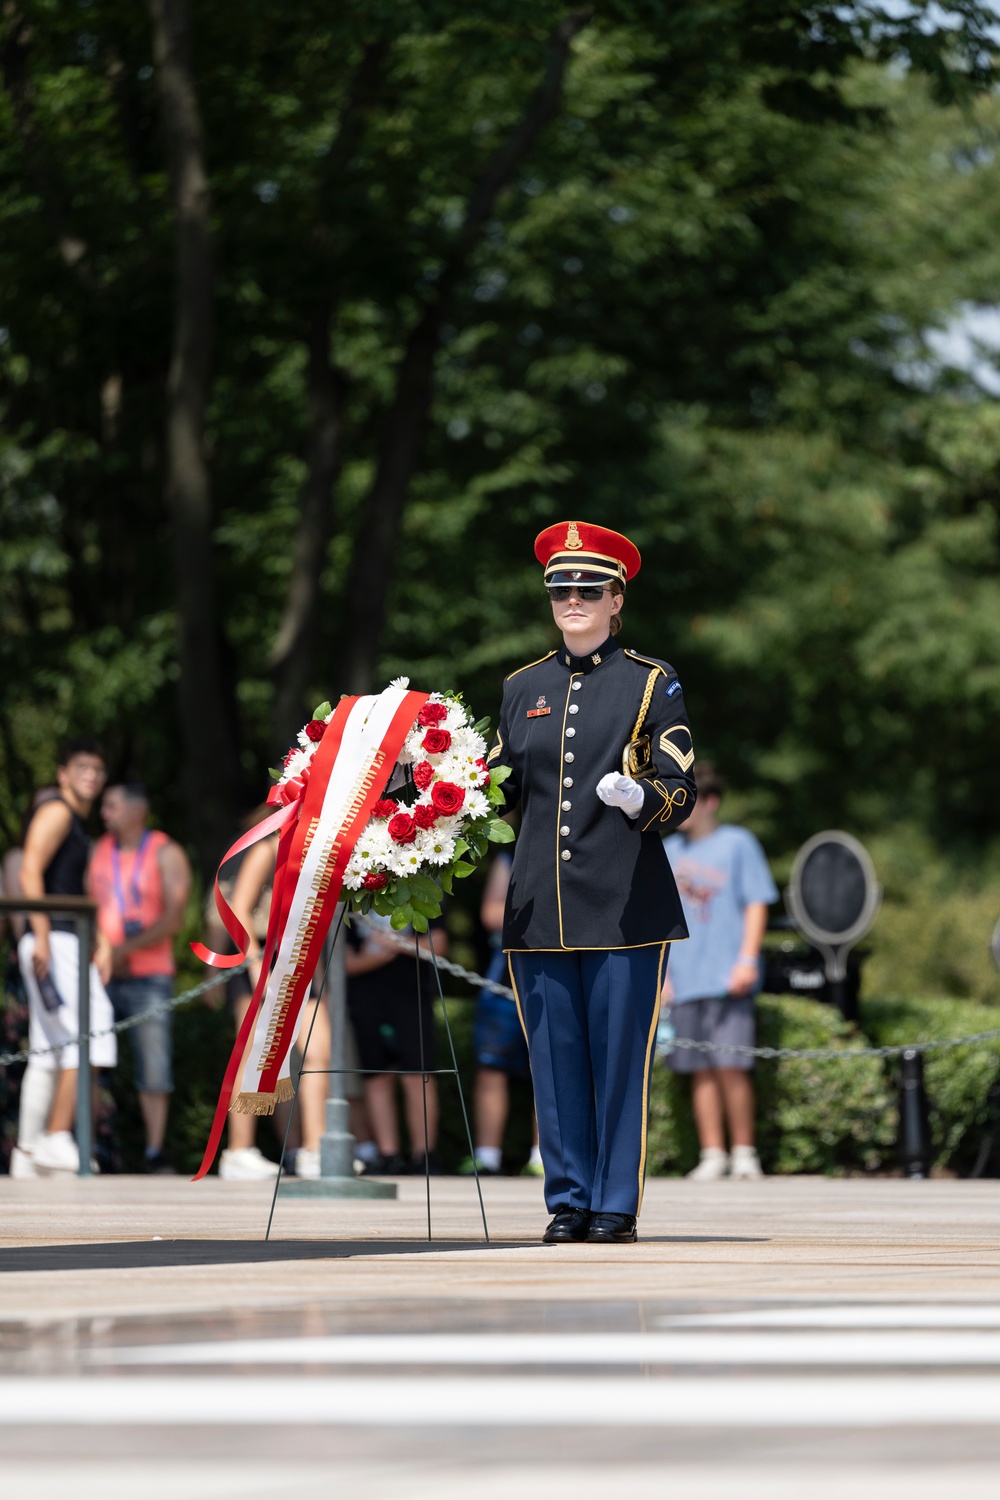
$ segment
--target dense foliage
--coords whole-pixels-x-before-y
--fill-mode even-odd
[[[970,977],[967,950],[988,934],[955,926],[971,890],[984,914],[997,905],[994,716],[1000,690],[999,409],[969,378],[929,360],[927,332],[996,296],[1000,110],[992,85],[991,8],[954,2],[944,30],[936,9],[750,0],[620,0],[591,12],[541,0],[476,5],[355,0],[345,5],[21,0],[0,17],[0,827],[13,839],[30,786],[51,776],[57,737],[85,727],[106,737],[115,769],[145,776],[164,824],[194,845],[204,871],[312,702],[396,676],[459,687],[478,713],[496,713],[502,673],[546,648],[551,634],[529,543],[541,525],[570,514],[627,529],[646,559],[627,606],[626,639],[680,668],[700,751],[718,758],[738,791],[734,801],[779,860],[819,826],[840,823],[880,842],[902,965],[914,990],[986,994],[985,959]],[[198,449],[185,472],[174,417],[186,412]],[[944,929],[932,946],[909,893]]]

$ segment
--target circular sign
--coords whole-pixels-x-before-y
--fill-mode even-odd
[[[860,841],[845,832],[834,830],[815,835],[804,844],[796,856],[786,897],[789,911],[799,931],[828,957],[828,976],[832,979],[843,978],[846,971],[846,953],[870,928],[880,905],[881,893],[870,856]]]

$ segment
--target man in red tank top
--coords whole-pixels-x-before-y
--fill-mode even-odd
[[[183,849],[163,832],[147,828],[148,802],[145,788],[135,782],[108,787],[100,808],[107,832],[97,842],[89,868],[88,889],[98,904],[98,930],[110,950],[111,976],[108,992],[118,1020],[143,1015],[147,1018],[129,1031],[146,1137],[145,1165],[148,1172],[167,1173],[173,1170],[164,1157],[163,1147],[172,1081],[172,1012],[156,1011],[173,997],[175,969],[172,941],[183,924],[191,883],[191,870]]]

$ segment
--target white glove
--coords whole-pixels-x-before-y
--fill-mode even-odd
[[[623,774],[607,773],[599,782],[596,789],[598,797],[608,806],[621,808],[631,819],[636,819],[644,806],[644,798],[641,786],[632,778]]]

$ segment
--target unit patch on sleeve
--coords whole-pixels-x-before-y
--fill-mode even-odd
[[[664,731],[660,736],[659,745],[660,751],[670,756],[686,774],[694,761],[693,743],[690,729],[685,725],[676,725]]]
[[[681,691],[681,685],[678,678],[676,678],[670,682],[666,689],[666,695],[671,698]]]

